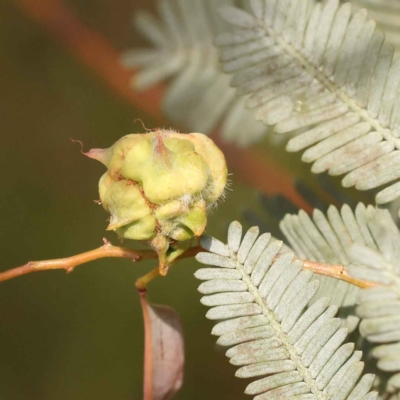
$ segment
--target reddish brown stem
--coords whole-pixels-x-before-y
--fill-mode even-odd
[[[80,254],[65,258],[37,261],[30,261],[22,266],[11,269],[4,272],[0,273],[0,282],[15,278],[19,276],[34,272],[48,270],[63,269],[71,273],[75,267],[82,264],[102,258],[110,257],[123,258],[129,258],[136,262],[145,259],[157,259],[157,254],[152,250],[134,250],[112,245],[107,243],[96,249],[85,252]]]
[[[0,282],[15,278],[19,276],[35,272],[47,270],[63,269],[71,273],[75,267],[82,264],[102,258],[112,257],[117,258],[129,258],[136,262],[146,259],[157,259],[158,257],[156,252],[152,250],[134,250],[112,245],[107,241],[103,246],[80,254],[65,258],[37,261],[31,261],[21,266],[0,273]],[[199,251],[203,251],[199,246],[188,249],[188,250],[178,258],[178,260],[195,256]]]
[[[71,273],[75,267],[82,264],[102,258],[112,257],[117,258],[129,258],[136,262],[146,259],[157,259],[158,257],[156,252],[152,250],[134,250],[112,245],[107,241],[103,246],[80,254],[65,258],[37,261],[31,261],[21,266],[0,273],[0,282],[12,279],[29,273],[48,270],[63,269]],[[354,278],[350,275],[344,266],[337,264],[326,264],[318,262],[298,259],[303,263],[303,269],[310,270],[317,274],[327,276],[345,281],[361,288],[368,288],[380,286],[379,284]],[[193,257],[201,251],[206,251],[199,246],[196,246],[189,249],[176,260]],[[153,275],[150,280],[154,278]]]
[[[302,269],[305,270],[310,270],[315,273],[319,275],[328,276],[340,280],[345,281],[355,286],[365,289],[383,286],[379,284],[374,282],[357,279],[351,276],[344,266],[339,264],[327,264],[319,262],[301,259],[302,258],[294,258],[303,264]],[[274,258],[275,262],[279,257],[279,255]]]
[[[349,283],[364,289],[381,286],[381,285],[373,282],[361,280],[352,277],[345,268],[344,266],[336,264],[327,264],[311,261],[305,260],[301,260],[303,263],[303,269],[310,270],[317,274],[327,276],[348,282]]]

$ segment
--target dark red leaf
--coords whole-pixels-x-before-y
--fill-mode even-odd
[[[171,400],[181,387],[183,383],[184,355],[184,345],[182,325],[179,316],[172,308],[162,305],[157,305],[148,303],[146,293],[142,292],[140,295],[144,319],[145,335],[144,376],[144,400]]]

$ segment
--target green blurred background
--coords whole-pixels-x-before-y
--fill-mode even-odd
[[[98,198],[97,182],[103,171],[103,166],[81,155],[79,145],[71,142],[71,138],[82,140],[85,149],[108,146],[127,133],[143,131],[141,125],[132,121],[140,117],[149,128],[157,124],[139,110],[135,110],[109,90],[106,85],[20,10],[12,0],[6,0],[0,3],[0,53],[1,117],[0,178],[2,195],[0,202],[1,233],[0,248],[2,270],[20,265],[28,261],[64,257],[98,247],[104,236],[117,244],[116,236],[105,232],[107,214],[93,201]],[[143,326],[139,300],[134,288],[134,280],[155,265],[122,260],[107,259],[79,267],[69,276],[62,271],[51,271],[29,275],[0,284],[0,400],[78,400],[82,399],[113,400],[142,399]],[[152,302],[170,305],[181,315],[185,331],[186,363],[184,388],[175,399],[244,399],[245,382],[234,379],[234,370],[210,334],[212,324],[203,317],[207,309],[199,304],[198,283],[192,276],[198,265],[193,260],[180,263],[166,278],[156,280],[150,287],[150,298]],[[119,50],[143,44],[131,25],[131,18],[136,8],[152,8],[154,2],[131,0],[63,0],[89,27],[103,35]],[[255,201],[257,196],[234,180],[233,190],[211,219],[208,232],[221,237],[231,219],[239,218],[245,205]]]

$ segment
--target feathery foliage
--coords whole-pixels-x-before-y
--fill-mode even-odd
[[[323,3],[306,0],[252,0],[250,14],[232,7],[233,0],[206,1],[160,0],[159,5],[161,21],[144,12],[136,16],[136,25],[155,47],[151,49],[133,50],[125,53],[123,61],[126,66],[142,68],[133,83],[136,88],[145,88],[167,78],[173,78],[164,100],[164,111],[171,121],[194,131],[210,132],[222,121],[223,136],[244,146],[264,136],[266,128],[254,121],[246,107],[254,111],[257,119],[274,128],[275,132],[295,134],[286,147],[288,151],[306,150],[301,158],[306,162],[313,162],[312,171],[316,173],[327,171],[332,175],[346,174],[342,182],[345,187],[355,186],[359,190],[374,189],[388,184],[376,197],[377,203],[384,204],[400,197],[400,156],[398,151],[400,144],[400,101],[396,100],[400,79],[400,61],[393,61],[393,46],[384,42],[384,34],[376,30],[376,22],[367,19],[366,9],[359,9],[360,5],[366,5],[389,37],[389,41],[396,43],[395,27],[398,15],[398,4],[386,0],[354,0],[354,16],[349,2],[339,6],[339,0],[329,0]],[[242,97],[235,99],[233,89],[228,86],[228,78],[222,73],[212,42],[215,34],[225,72],[232,74],[231,84]],[[216,9],[223,4],[222,17],[230,24],[230,28],[217,17]]]
[[[376,21],[377,27],[385,33],[385,39],[394,46],[396,57],[400,52],[400,32],[399,28],[400,24],[400,3],[395,0],[351,0],[354,10],[357,10],[361,8],[367,8],[369,17]]]
[[[363,264],[363,268],[359,268],[358,276],[363,276],[386,285],[384,288],[375,288],[360,292],[356,312],[361,321],[359,330],[361,335],[366,338],[371,346],[369,353],[372,357],[377,359],[377,367],[388,374],[381,380],[385,385],[385,392],[395,396],[391,398],[399,398],[400,394],[400,269],[400,233],[387,211],[368,207],[367,212],[367,220],[369,229],[377,247],[373,249],[364,245],[356,245],[351,248],[351,257],[359,264]],[[354,269],[353,274],[358,274]]]
[[[327,213],[327,218],[319,209],[314,210],[312,219],[302,210],[296,215],[286,215],[280,224],[281,231],[285,236],[296,254],[300,258],[324,263],[341,264],[347,267],[352,264],[348,254],[350,247],[354,242],[362,244],[367,243],[361,232],[364,232],[369,244],[373,245],[373,241],[367,235],[365,216],[365,207],[360,203],[356,210],[357,220],[348,205],[343,206],[340,213],[334,206],[330,206]],[[346,319],[346,325],[351,332],[357,327],[358,318],[354,316],[354,307],[359,289],[343,281],[322,276],[318,278],[321,282],[320,288],[316,298],[323,296],[331,296],[331,303],[340,307],[340,316]],[[360,222],[362,229],[358,226]]]
[[[255,395],[256,400],[293,398],[300,399],[376,399],[377,393],[369,392],[374,377],[371,373],[362,376],[361,352],[355,351],[352,343],[343,344],[348,330],[340,327],[340,320],[334,317],[338,307],[329,304],[329,298],[321,298],[305,311],[306,306],[318,290],[319,280],[313,280],[312,272],[302,270],[302,262],[295,259],[293,253],[283,246],[282,242],[272,239],[270,234],[259,235],[258,227],[251,228],[242,239],[242,226],[237,222],[232,222],[228,232],[228,246],[212,237],[202,237],[201,244],[210,253],[199,253],[196,257],[199,262],[217,267],[199,269],[194,275],[203,281],[198,290],[205,295],[200,302],[211,307],[206,316],[213,320],[223,320],[214,326],[212,333],[219,336],[217,343],[223,346],[233,346],[226,353],[231,363],[240,367],[236,374],[239,377],[256,379],[246,387],[246,394]]]
[[[209,133],[222,121],[221,131],[226,139],[233,140],[240,145],[245,145],[264,136],[267,128],[255,120],[251,112],[245,109],[243,99],[236,98],[234,89],[229,87],[229,77],[221,71],[217,53],[212,43],[214,36],[228,27],[218,16],[216,8],[222,4],[233,4],[233,0],[193,0],[189,2],[184,0],[160,0],[158,4],[160,20],[145,12],[138,13],[135,17],[135,25],[154,47],[150,49],[136,49],[125,52],[122,58],[123,64],[129,68],[139,67],[140,71],[132,83],[137,90],[145,89],[168,78],[174,78],[168,87],[163,103],[163,109],[167,117],[175,124],[181,125],[189,131]],[[242,135],[245,130],[253,133],[250,135]]]
[[[302,258],[327,263],[341,263],[357,278],[373,281],[388,286],[364,290],[354,289],[345,282],[339,282],[329,277],[322,277],[320,291],[315,297],[329,295],[333,296],[331,303],[341,306],[357,304],[354,312],[361,321],[359,327],[360,335],[368,340],[363,346],[373,357],[378,359],[377,368],[393,376],[381,380],[387,384],[383,392],[400,395],[400,233],[388,211],[370,206],[366,207],[360,202],[354,212],[345,204],[340,212],[332,205],[328,210],[326,218],[319,210],[315,210],[312,219],[302,210],[296,215],[286,215],[281,224],[281,229],[297,255]]]
[[[312,170],[315,174],[327,171],[332,175],[346,174],[342,181],[343,186],[367,190],[390,184],[376,195],[377,204],[388,203],[400,196],[400,182],[390,183],[400,178],[400,99],[397,95],[400,79],[400,61],[393,61],[393,46],[384,43],[384,33],[376,31],[376,23],[367,18],[367,11],[362,9],[352,15],[350,2],[340,6],[338,0],[327,0],[324,4],[317,3],[310,8],[308,1],[288,0],[251,0],[252,13],[230,6],[222,7],[220,15],[232,25],[229,31],[218,36],[215,42],[220,48],[220,58],[223,62],[225,72],[232,74],[231,85],[237,88],[237,95],[247,95],[245,106],[254,110],[256,119],[274,127],[275,132],[281,134],[290,132],[295,135],[287,144],[287,150],[292,152],[307,149],[301,159],[306,162],[313,162]]]

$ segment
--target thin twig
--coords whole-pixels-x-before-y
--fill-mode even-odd
[[[66,270],[68,273],[73,271],[76,266],[90,262],[98,259],[110,257],[119,258],[129,258],[136,262],[146,259],[157,259],[158,257],[156,252],[152,250],[135,250],[113,245],[106,241],[104,245],[96,249],[79,254],[70,257],[57,259],[37,261],[30,261],[23,265],[0,273],[0,282],[8,280],[31,273],[40,271],[62,269]],[[197,246],[188,250],[177,259],[180,259],[192,257],[202,249]]]
[[[351,276],[344,266],[340,264],[331,264],[301,259],[302,258],[295,258],[295,259],[303,263],[302,270],[310,270],[315,273],[319,275],[328,276],[340,280],[345,281],[351,284],[364,289],[383,286],[379,284],[374,282],[357,279]],[[274,262],[280,257],[279,255],[274,257]]]
[[[0,273],[0,282],[8,280],[24,275],[35,272],[48,270],[63,269],[69,273],[73,271],[76,266],[90,262],[98,259],[110,257],[117,258],[129,258],[136,262],[146,259],[157,259],[158,257],[156,252],[152,250],[135,250],[113,245],[104,239],[105,244],[99,248],[66,258],[37,261],[31,261],[21,266]],[[343,265],[335,264],[326,264],[313,261],[299,259],[303,264],[303,269],[310,270],[317,274],[327,276],[345,281],[361,288],[368,288],[382,286],[376,283],[357,279],[351,276]],[[207,251],[199,246],[194,246],[181,255],[175,262],[185,258],[194,257],[199,251]]]
[[[159,267],[156,267],[148,273],[142,276],[136,280],[135,285],[139,293],[146,292],[147,287],[150,282],[157,277],[160,276],[160,272]]]
[[[157,259],[157,254],[152,250],[134,250],[112,245],[107,241],[104,245],[96,249],[79,254],[70,257],[57,259],[36,261],[31,261],[21,266],[0,273],[0,282],[1,282],[15,278],[19,276],[35,272],[47,270],[63,269],[71,273],[75,267],[82,264],[102,258],[110,257],[123,258],[129,258],[136,262],[145,259]]]
[[[374,282],[366,281],[357,279],[352,277],[349,273],[344,266],[336,264],[327,264],[306,260],[299,260],[303,262],[303,269],[310,270],[317,274],[327,276],[348,282],[349,283],[364,289],[369,288],[382,286]]]

